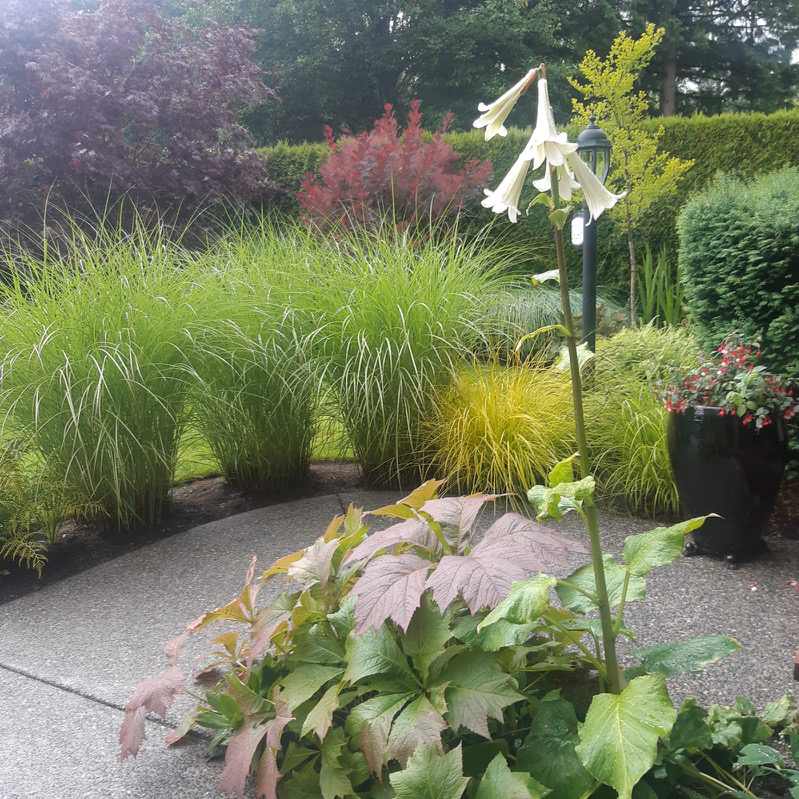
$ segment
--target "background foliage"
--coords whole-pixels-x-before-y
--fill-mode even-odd
[[[454,112],[456,127],[469,127],[478,102],[505,90],[506,76],[497,66],[502,63],[508,74],[521,74],[544,58],[559,66],[587,46],[602,47],[619,28],[619,14],[614,2],[589,0],[565,3],[531,2],[520,0],[340,0],[334,3],[323,0],[213,0],[200,6],[193,0],[175,0],[174,5],[198,21],[209,15],[226,23],[259,29],[257,58],[280,97],[280,102],[248,116],[248,125],[259,142],[319,140],[325,124],[357,131],[365,129],[380,114],[385,103],[392,103],[404,114],[413,98],[421,99],[434,128],[448,112]]]
[[[772,111],[791,105],[799,82],[799,66],[790,64],[799,29],[799,8],[793,0],[744,0],[709,4],[690,0],[426,0],[214,0],[201,4],[193,0],[169,0],[169,6],[199,22],[210,16],[225,23],[259,29],[257,60],[282,99],[249,116],[248,125],[260,143],[321,139],[323,124],[360,131],[367,127],[388,101],[404,112],[414,97],[421,99],[434,126],[447,112],[455,112],[455,128],[469,128],[477,102],[499,95],[508,83],[506,75],[523,75],[532,65],[547,61],[553,86],[574,70],[581,54],[591,48],[603,56],[611,40],[622,30],[637,36],[649,22],[667,29],[665,45],[645,74],[644,85],[666,114],[700,111],[711,113],[734,110]],[[551,93],[560,115],[568,113],[568,94],[559,89]]]
[[[676,253],[675,221],[684,197],[704,188],[718,172],[749,178],[783,165],[799,163],[799,110],[770,114],[752,113],[724,114],[712,117],[696,116],[688,118],[675,117],[646,121],[643,128],[655,131],[662,126],[661,151],[695,163],[684,178],[682,196],[669,195],[652,204],[640,225],[641,244],[649,244],[654,250],[666,245],[669,252]],[[272,148],[261,148],[270,182],[277,188],[280,207],[291,214],[297,211],[296,195],[306,171],[316,171],[328,153],[326,144],[306,143],[294,146],[282,143]],[[508,136],[487,142],[477,131],[447,133],[444,138],[459,154],[463,162],[471,160],[491,160],[495,176],[505,175],[530,136],[529,130],[511,129]],[[614,221],[602,218],[599,245],[599,281],[607,287],[626,287],[627,245],[623,230]],[[531,263],[551,261],[551,234],[545,215],[532,213],[511,230],[502,225],[502,235],[525,243],[520,271],[530,271]],[[571,268],[578,269],[580,255],[578,249],[567,247]],[[478,226],[486,221],[484,215],[473,208],[473,219]]]
[[[621,4],[634,31],[642,29],[648,21],[666,29],[666,39],[647,74],[646,87],[659,95],[661,112],[665,115],[694,112],[715,113],[736,110],[771,111],[790,105],[795,99],[799,65],[792,63],[792,55],[799,40],[799,7],[794,0],[740,0],[710,3],[686,0],[628,0]]]

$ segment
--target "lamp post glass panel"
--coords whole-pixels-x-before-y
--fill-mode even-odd
[[[583,224],[583,238],[582,243],[583,251],[582,310],[583,338],[591,351],[595,351],[596,333],[596,271],[597,249],[597,220],[590,220],[587,205],[582,208]],[[577,137],[578,152],[603,185],[606,180],[610,170],[611,143],[604,132],[592,119],[589,124]]]

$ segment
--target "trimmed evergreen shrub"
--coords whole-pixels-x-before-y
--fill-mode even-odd
[[[281,209],[296,212],[299,207],[297,196],[306,175],[310,173],[317,174],[320,166],[331,151],[325,142],[313,142],[294,145],[286,142],[280,142],[273,146],[258,150],[266,163],[266,168],[270,184],[269,201],[276,199]],[[274,198],[271,193],[273,186],[275,191]]]
[[[709,350],[734,329],[748,338],[760,338],[765,362],[772,371],[792,375],[799,374],[799,225],[799,168],[790,168],[766,176],[750,183],[727,177],[719,179],[705,192],[688,203],[679,217],[680,264],[684,281],[686,302],[701,343]]]

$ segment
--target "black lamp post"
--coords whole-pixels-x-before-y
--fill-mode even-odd
[[[597,219],[588,223],[589,217],[588,210],[584,203],[582,211],[583,217],[583,240],[582,307],[583,339],[591,351],[595,351],[596,337],[596,270],[597,248]],[[611,143],[602,129],[598,127],[592,117],[587,127],[577,137],[578,153],[604,185],[610,170]]]

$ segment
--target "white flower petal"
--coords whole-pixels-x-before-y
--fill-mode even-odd
[[[577,190],[581,187],[574,178],[567,166],[564,165],[555,167],[555,171],[557,176],[559,195],[561,199],[568,201],[572,198],[573,191]],[[550,167],[547,163],[543,176],[538,179],[533,181],[533,184],[538,191],[543,193],[551,191]]]
[[[578,154],[567,155],[567,164],[573,171],[575,177],[583,192],[585,202],[589,210],[589,224],[592,219],[598,219],[603,212],[614,207],[618,200],[625,196],[626,192],[618,195],[614,194],[608,190],[604,186]]]
[[[504,123],[521,95],[535,78],[537,73],[535,69],[531,69],[522,79],[491,104],[479,103],[478,108],[482,115],[472,123],[475,128],[485,128],[485,139],[489,140],[496,135],[506,136],[507,132]]]
[[[582,343],[577,346],[577,360],[581,373],[585,366],[596,356],[588,347],[588,343]],[[568,371],[570,368],[570,355],[567,347],[563,346],[560,351],[559,358],[555,365],[555,368],[562,371]]]
[[[554,117],[548,95],[547,80],[542,78],[538,84],[538,101],[536,126],[530,139],[523,152],[522,157],[533,161],[533,167],[538,168],[546,161],[552,166],[560,166],[564,164],[566,155],[575,152],[577,148],[576,144],[568,142],[567,134],[558,132],[554,121]]]
[[[556,282],[560,281],[559,269],[548,270],[548,271],[536,274],[532,276],[532,282],[534,286],[536,286],[551,280]]]
[[[486,195],[482,202],[482,206],[490,209],[498,215],[507,211],[509,220],[513,223],[517,221],[519,213],[518,205],[523,187],[530,165],[530,161],[519,157],[495,191],[484,190]]]

